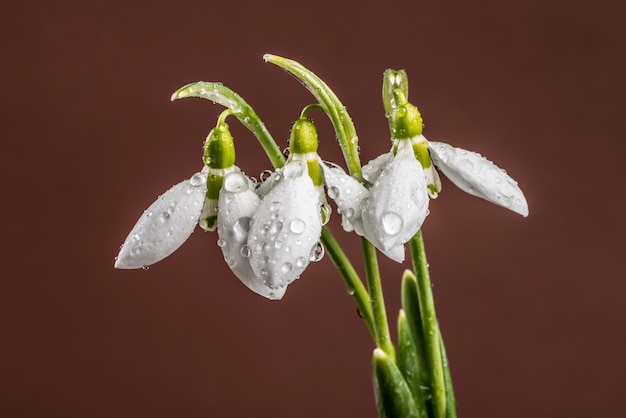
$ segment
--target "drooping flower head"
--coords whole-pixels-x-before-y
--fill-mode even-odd
[[[303,117],[295,122],[290,139],[290,156],[285,166],[277,171],[267,180],[268,184],[260,190],[265,194],[259,207],[251,221],[248,245],[250,252],[250,263],[253,270],[269,288],[280,289],[297,279],[308,265],[318,249],[322,225],[321,204],[319,187],[323,187],[317,153],[317,132],[312,122]],[[268,187],[272,188],[267,192]]]

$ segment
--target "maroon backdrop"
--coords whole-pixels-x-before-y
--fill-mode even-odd
[[[288,291],[283,302],[270,302],[249,292],[226,269],[213,235],[197,231],[175,255],[145,271],[114,271],[113,257],[138,216],[162,191],[199,170],[201,145],[221,109],[197,98],[171,103],[168,96],[177,88],[193,80],[222,81],[248,99],[283,146],[300,109],[314,99],[293,78],[260,59],[267,52],[292,57],[309,67],[334,88],[356,122],[364,162],[389,149],[389,134],[380,99],[381,73],[388,67],[408,70],[412,100],[420,107],[426,123],[425,136],[483,153],[517,178],[529,201],[531,215],[525,219],[465,194],[445,180],[443,193],[433,204],[424,229],[438,311],[449,354],[461,417],[579,417],[620,415],[626,381],[624,238],[624,114],[625,35],[623,2],[537,1],[260,2],[156,1],[5,2],[0,6],[2,158],[0,169],[4,180],[0,309],[0,415],[8,417],[186,417],[231,416],[314,417],[375,416],[369,369],[373,346],[328,258],[314,265]],[[269,167],[250,134],[233,123],[240,165],[251,175]],[[397,314],[400,273],[406,267],[382,260],[391,322]],[[322,157],[341,161],[328,123],[319,113],[313,115],[322,130]],[[358,240],[337,228],[335,215],[333,228],[358,262]]]

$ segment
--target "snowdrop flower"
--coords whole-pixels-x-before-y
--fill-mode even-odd
[[[268,288],[280,290],[299,277],[311,261],[316,259],[321,234],[322,220],[320,209],[323,202],[320,197],[319,188],[322,184],[317,152],[317,135],[314,125],[308,119],[300,118],[293,126],[290,141],[290,154],[288,162],[266,181],[267,185],[262,186],[263,199],[251,219],[248,241],[249,257],[251,268]]]
[[[160,197],[144,212],[121,248],[115,264],[116,268],[131,269],[149,266],[169,256],[186,241],[198,224],[206,231],[218,230],[218,244],[230,269],[241,282],[254,292],[270,299],[280,299],[284,294],[284,289],[272,289],[266,286],[251,268],[247,246],[249,225],[251,218],[260,204],[260,200],[254,191],[254,183],[234,164],[235,158],[234,143],[227,124],[222,120],[231,113],[225,111],[220,117],[216,128],[210,132],[204,145],[203,161],[205,166],[201,172],[195,174],[192,178],[173,187]]]
[[[524,216],[528,216],[528,207],[523,194],[515,181],[502,170],[479,154],[438,142],[428,142],[422,134],[423,123],[419,112],[416,107],[406,101],[400,92],[394,97],[397,101],[389,117],[393,138],[392,150],[369,162],[362,170],[363,178],[372,185],[368,190],[353,178],[344,173],[341,169],[324,167],[325,180],[329,187],[329,195],[338,204],[339,212],[343,214],[342,224],[345,230],[353,230],[358,234],[364,236],[388,257],[398,262],[404,261],[404,246],[420,229],[428,213],[429,198],[436,198],[441,190],[441,182],[435,166],[462,190],[509,209]],[[350,190],[358,192],[348,198]]]
[[[219,237],[218,244],[222,251],[226,262],[237,278],[251,290],[258,294],[270,299],[281,299],[286,291],[286,286],[279,288],[271,288],[262,281],[261,276],[256,274],[250,263],[251,250],[248,244],[251,221],[260,206],[261,200],[254,191],[254,187],[246,176],[237,171],[224,176],[223,186],[220,190],[217,217],[217,228]]]
[[[199,223],[206,230],[214,230],[217,222],[217,202],[224,175],[233,172],[239,172],[239,168],[234,165],[235,158],[233,140],[229,130],[223,119],[228,115],[227,111],[220,116],[217,127],[210,132],[205,142],[203,160],[205,165],[201,172],[195,174],[189,179],[174,186],[162,195],[145,211],[131,231],[121,248],[114,267],[124,269],[133,269],[149,266],[169,256],[185,242]]]

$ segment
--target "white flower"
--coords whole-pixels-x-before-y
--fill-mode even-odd
[[[278,290],[282,289],[300,276],[310,262],[319,244],[322,225],[320,210],[320,198],[304,162],[293,158],[270,179],[272,188],[264,197],[258,208],[252,217],[248,239],[249,258],[251,267],[256,276],[269,288]]]
[[[411,139],[395,140],[393,150],[370,161],[362,170],[363,178],[373,185],[369,190],[339,168],[322,165],[329,196],[335,201],[342,216],[342,225],[346,231],[354,230],[357,234],[364,236],[388,257],[398,262],[404,261],[404,246],[420,229],[428,213],[429,196],[434,199],[441,189],[441,182],[433,164],[438,168],[455,184],[464,191],[509,209],[524,216],[528,216],[528,207],[524,196],[514,180],[505,172],[478,154],[438,142],[428,142],[421,134]],[[425,155],[418,159],[414,152],[421,149]]]
[[[429,142],[429,150],[433,163],[458,187],[468,193],[504,207],[525,217],[528,216],[528,206],[524,195],[517,183],[503,170],[479,154],[439,142]]]
[[[253,270],[250,263],[251,250],[248,244],[249,234],[252,218],[257,212],[261,202],[248,178],[239,172],[234,172],[225,176],[222,189],[219,194],[219,210],[217,214],[217,228],[219,237],[218,244],[222,251],[227,264],[236,277],[251,290],[260,295],[270,299],[282,299],[287,287],[273,289],[267,286]]]
[[[190,179],[175,185],[157,199],[142,215],[124,242],[116,259],[115,267],[121,269],[129,269],[144,268],[166,258],[182,245],[190,236],[199,220],[205,200],[207,167],[202,172],[194,174]]]

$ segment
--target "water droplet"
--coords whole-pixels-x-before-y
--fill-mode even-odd
[[[283,241],[281,240],[276,240],[274,244],[274,246],[277,250],[278,249],[282,248],[283,244]]]
[[[142,267],[143,270],[148,270],[149,268],[149,266],[147,265],[145,265],[143,266]]]
[[[323,257],[325,253],[325,251],[323,245],[319,242],[312,247],[310,258],[310,261],[315,262],[316,262],[320,261]]]
[[[242,174],[238,172],[234,172],[229,174],[224,178],[223,183],[224,190],[228,192],[235,193],[243,191],[248,189],[248,181],[246,177]]]
[[[261,276],[266,276],[268,275],[268,271],[265,269],[261,269],[260,272]]]
[[[199,173],[195,173],[191,178],[188,183],[192,186],[196,186],[194,187],[200,186],[206,182],[206,178],[203,174]]]
[[[291,221],[289,226],[289,230],[295,234],[300,234],[304,232],[306,225],[304,221],[302,219],[296,218]]]
[[[329,221],[331,216],[332,211],[329,205],[323,202],[320,206],[321,217],[322,225],[326,225]]]
[[[282,207],[282,203],[278,201],[275,201],[271,203],[270,208],[271,211],[277,211]]]
[[[306,266],[307,262],[307,260],[303,257],[298,257],[296,260],[296,266],[300,268]]]
[[[328,196],[332,199],[334,200],[338,198],[340,193],[338,188],[334,186],[328,189]]]
[[[269,233],[275,235],[279,233],[282,229],[283,225],[283,223],[279,221],[274,221],[276,222],[272,222],[271,227],[270,225]]]
[[[354,216],[354,212],[355,212],[353,208],[348,208],[345,213],[345,216],[349,217],[347,218],[352,218]]]
[[[293,267],[292,264],[287,262],[288,263],[284,263],[282,267],[281,266],[282,271],[286,273],[292,270]]]
[[[243,245],[240,250],[240,253],[242,256],[247,258],[250,257],[251,251],[248,245]]]
[[[250,226],[251,217],[242,217],[237,220],[233,226],[233,231],[235,234],[237,238],[241,238],[245,237],[248,233]]]
[[[219,240],[218,238],[217,245],[220,247],[224,247],[226,245],[226,241],[222,238],[220,238]]]
[[[383,228],[386,234],[391,235],[397,235],[401,230],[403,226],[403,222],[401,217],[397,213],[391,212],[387,212],[382,216],[381,220]]]
[[[161,213],[160,218],[159,216],[160,221],[165,222],[169,220],[170,218],[170,213],[166,211],[166,212]]]
[[[288,159],[290,155],[290,148],[288,147],[286,148],[282,151],[283,158]]]
[[[271,170],[264,170],[260,173],[259,178],[261,182],[263,182],[265,181],[271,176],[272,172]]]

